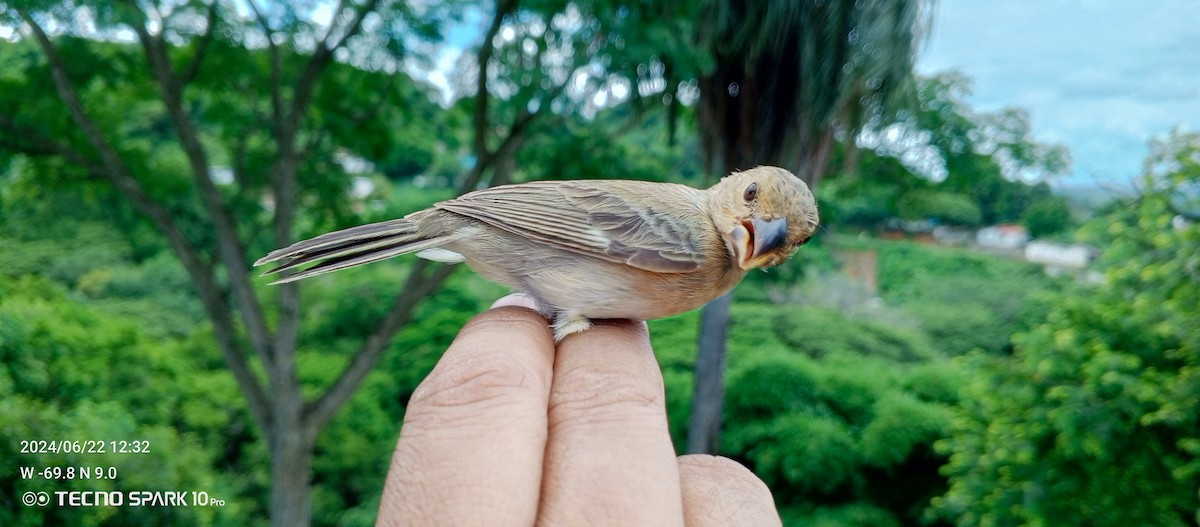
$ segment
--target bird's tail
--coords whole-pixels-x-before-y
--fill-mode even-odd
[[[433,236],[420,232],[416,224],[407,218],[364,225],[325,234],[274,251],[255,262],[255,266],[279,262],[278,266],[265,272],[265,276],[315,263],[315,265],[277,280],[273,284],[285,283],[370,263],[408,253],[434,248],[451,240],[452,236],[440,233]]]

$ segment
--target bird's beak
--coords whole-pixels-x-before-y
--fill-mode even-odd
[[[755,219],[743,220],[730,234],[732,244],[738,264],[743,269],[747,270],[771,265],[777,255],[773,253],[787,241],[787,222],[785,218],[779,218],[772,220]]]

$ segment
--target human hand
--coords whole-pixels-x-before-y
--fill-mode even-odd
[[[526,297],[508,296],[467,324],[430,374],[414,392],[388,474],[378,518],[378,525],[629,525],[748,526],[781,525],[768,488],[746,468],[726,458],[702,455],[676,457],[668,432],[662,376],[653,355],[644,322],[606,321],[562,341],[556,349],[548,324]]]

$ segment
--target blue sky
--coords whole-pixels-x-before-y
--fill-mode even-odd
[[[1059,182],[1070,185],[1095,183],[1124,184],[1140,173],[1148,139],[1179,126],[1187,130],[1200,130],[1200,1],[1194,0],[937,0],[933,30],[917,65],[922,75],[956,69],[973,80],[969,103],[980,111],[993,111],[1007,106],[1029,110],[1036,140],[1067,145],[1073,158],[1073,173]]]

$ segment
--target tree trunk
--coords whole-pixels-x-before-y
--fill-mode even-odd
[[[689,453],[700,453],[715,454],[719,445],[719,436],[722,423],[726,340],[729,321],[729,312],[732,301],[732,293],[727,293],[702,308],[695,371],[693,400],[689,424],[687,449]]]
[[[856,140],[856,136],[849,136],[845,142],[844,146],[845,150],[841,165],[835,175],[840,178],[850,179],[857,178],[859,169],[860,159],[860,149],[857,144]]]
[[[270,383],[273,394],[272,419],[266,426],[271,453],[272,486],[270,507],[272,524],[279,527],[290,526],[304,527],[310,524],[311,516],[309,476],[316,431],[310,433],[305,410],[305,403],[297,373],[295,350],[294,346],[277,348],[269,369]]]
[[[831,129],[819,130],[812,137],[807,137],[805,142],[801,147],[797,161],[796,175],[806,182],[810,189],[815,192],[818,185],[828,171],[836,140]]]
[[[311,425],[306,416],[305,403],[297,373],[295,348],[293,347],[277,349],[269,369],[270,384],[274,396],[270,421],[265,427],[271,454],[272,487],[270,504],[272,525],[280,527],[289,526],[303,527],[310,525],[311,517],[309,475],[317,428],[310,430]]]
[[[297,422],[290,425],[277,424],[273,430],[271,467],[272,473],[272,481],[270,511],[272,525],[278,527],[299,527],[311,525],[311,511],[309,478],[313,451],[312,444]]]

